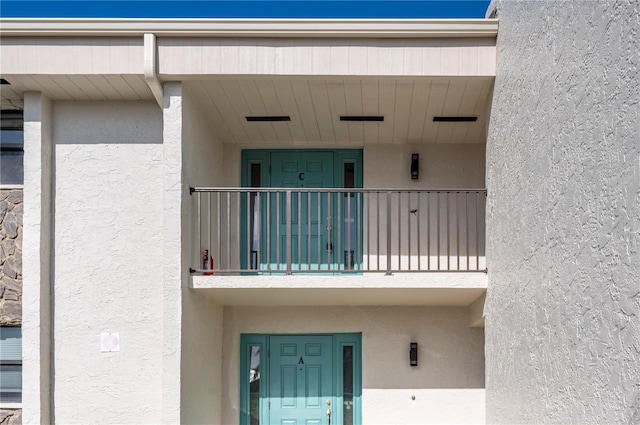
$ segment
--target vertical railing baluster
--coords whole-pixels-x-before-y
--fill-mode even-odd
[[[380,198],[380,192],[376,192],[376,196],[377,224],[377,269],[379,272],[380,268]]]
[[[397,220],[398,224],[398,270],[402,270],[401,260],[402,262],[402,238],[401,226],[402,216],[401,208],[402,200],[402,192],[398,192]],[[408,235],[410,235],[410,222],[409,224],[408,231]]]
[[[327,191],[327,215],[328,213],[327,222],[327,241],[328,239],[327,247],[327,252],[328,270],[332,270],[332,266],[333,254],[334,250],[332,240],[333,221],[334,219],[332,215],[331,198],[331,193]]]
[[[316,207],[317,215],[317,254],[318,270],[321,270],[321,263],[323,249],[322,251],[321,247],[321,234],[322,236],[321,225],[322,220],[321,217],[322,216],[321,209],[321,201],[322,193],[317,191],[317,209]]]
[[[347,254],[345,258],[345,269],[353,269],[352,265],[352,261],[354,261],[354,256],[351,251],[352,246],[351,233],[352,228],[351,221],[351,204],[352,200],[351,196],[351,192],[347,192],[345,199],[346,199],[346,206],[347,210],[346,212],[347,220],[346,243],[346,252]],[[353,199],[355,200],[355,196]]]
[[[231,269],[231,257],[230,236],[230,232],[231,226],[230,222],[231,214],[230,207],[231,209],[231,192],[227,190],[227,198],[226,203],[227,209],[227,213],[226,218],[227,216],[226,224],[227,234],[226,241],[227,261],[226,265],[228,269]]]
[[[219,263],[222,263],[222,238],[221,219],[222,215],[221,198],[221,192],[217,192],[216,200],[217,204],[217,243],[218,249]],[[224,269],[221,264],[220,264],[219,268]]]
[[[265,243],[266,247],[266,259],[265,259],[267,266],[267,270],[271,271],[271,237],[272,219],[270,214],[271,212],[271,202],[272,192],[265,192],[266,202],[266,224],[265,222],[266,230],[266,239]]]
[[[198,249],[200,253],[199,257],[200,261],[199,260],[200,265],[195,268],[197,270],[203,268],[204,264],[203,263],[203,259],[201,233],[201,194],[202,193],[198,192],[197,197],[197,218],[198,224],[197,228],[198,236]]]
[[[476,265],[476,270],[480,270],[479,264],[480,260],[479,241],[479,210],[480,212],[479,203],[479,194],[480,193],[476,192],[476,208],[475,206],[476,212]]]
[[[450,193],[448,190],[446,193],[446,242],[447,252],[446,250],[447,256],[447,271],[451,271],[450,264]]]
[[[208,223],[208,240],[207,238],[209,254],[210,258],[213,258],[213,252],[211,240],[212,228],[211,207],[211,191],[206,194],[208,195],[207,200]]]
[[[469,194],[468,190],[465,194],[465,228],[466,250],[466,270],[469,271],[470,267],[469,260],[470,262],[469,251],[469,241],[470,237],[469,222]]]
[[[430,256],[431,252],[430,239],[431,232],[430,231],[431,218],[430,209],[430,204],[431,192],[427,192],[427,216],[426,214],[427,220],[427,270],[431,271],[431,265]]]
[[[437,221],[436,225],[437,237],[437,258],[438,266],[437,271],[441,270],[441,258],[440,260],[441,254],[440,247],[441,237],[440,230],[441,226],[440,221],[440,191],[438,191],[437,193],[436,191],[437,211]]]
[[[238,191],[236,194],[236,207],[237,211],[236,215],[237,219],[236,228],[237,235],[236,239],[237,243],[237,261],[237,268],[239,269],[241,265],[241,258],[242,253],[241,240],[241,199],[242,191]],[[236,268],[235,265],[234,263],[234,268]]]
[[[387,242],[386,240],[387,248],[387,266],[386,275],[391,275],[391,250],[390,252],[392,238],[391,231],[391,193],[389,190],[386,197],[387,205],[387,218],[386,222],[387,226]]]
[[[301,249],[302,245],[301,240],[302,236],[301,217],[301,202],[302,192],[297,192],[297,207],[298,213],[297,217],[298,227],[298,231],[296,239],[297,241],[298,252],[297,261],[299,270],[302,269],[301,258],[302,258],[301,253]]]
[[[362,266],[361,261],[361,228],[362,224],[361,222],[362,218],[361,205],[361,197],[364,196],[364,193],[359,193],[355,192],[354,195],[356,202],[355,219],[356,231],[356,235],[355,239],[356,243],[355,251],[354,264],[356,264],[355,261],[357,261],[357,270],[361,270]]]
[[[276,270],[280,270],[280,250],[281,240],[280,233],[281,216],[280,207],[281,203],[280,198],[281,192],[277,190],[276,195],[276,252]]]
[[[407,266],[408,270],[411,270],[411,244],[412,240],[411,225],[411,214],[410,210],[411,200],[411,192],[407,193],[408,210],[407,217],[408,217],[407,230],[407,254],[408,252],[407,259],[408,259]],[[398,219],[399,223],[401,220],[400,215]]]
[[[307,260],[308,266],[307,266],[310,271],[311,267],[311,235],[312,231],[311,208],[311,200],[312,192],[307,193],[307,230],[308,228],[307,235]]]
[[[256,192],[256,201],[257,203],[255,207],[259,213],[255,214],[254,231],[255,235],[257,235],[256,248],[256,262],[255,267],[257,271],[261,262],[262,248],[262,232],[261,228],[262,220],[262,207],[261,192]],[[253,241],[253,234],[252,239]]]
[[[457,259],[456,270],[461,270],[460,263],[460,236],[459,221],[460,223],[459,214],[459,192],[455,192],[455,214],[456,214],[455,218],[456,224],[456,253]]]
[[[340,270],[341,264],[342,242],[342,228],[341,199],[341,193],[336,191],[336,205],[337,211],[336,215],[337,227],[337,236],[336,234],[337,242],[336,256],[337,258],[337,270]]]
[[[371,197],[372,199],[371,193],[367,193],[367,203],[366,201],[367,209],[366,217],[367,221],[366,223],[367,227],[366,231],[367,233],[367,270],[371,270],[371,258],[370,260],[371,254],[371,238],[370,234],[371,228],[372,223],[370,209],[371,211]]]
[[[286,274],[291,276],[292,272],[292,213],[291,192],[289,189],[286,193]]]
[[[252,212],[251,203],[251,192],[247,191],[246,196],[245,204],[247,209],[246,220],[246,254],[247,258],[246,265],[245,269],[250,270],[251,268],[252,249],[251,242],[252,231],[251,222],[251,210]]]
[[[416,219],[417,235],[417,253],[418,271],[422,270],[421,269],[421,251],[420,247],[421,237],[421,231],[420,220],[421,216],[420,212],[421,208],[421,193],[422,192],[418,191],[416,196],[417,198]]]

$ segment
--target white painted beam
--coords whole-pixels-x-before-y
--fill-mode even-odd
[[[486,291],[481,296],[477,298],[474,302],[469,305],[469,311],[470,327],[479,327],[483,328],[485,320],[485,307]]]

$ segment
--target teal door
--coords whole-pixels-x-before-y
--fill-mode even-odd
[[[361,369],[361,334],[337,334],[290,335],[241,334],[240,365],[240,425],[309,425],[313,424],[346,425],[361,425],[361,394],[362,390]]]
[[[271,355],[269,362],[270,377],[269,388],[270,399],[269,424],[294,425],[320,425],[329,423],[332,407],[335,403],[333,395],[334,386],[333,381],[334,370],[333,365],[332,336],[270,336]]]
[[[332,233],[331,220],[334,213],[330,198],[336,196],[326,193],[293,193],[290,200],[291,206],[291,249],[292,269],[297,270],[308,270],[328,264],[332,249],[331,237]],[[271,187],[288,188],[334,188],[334,158],[332,152],[321,151],[291,152],[275,151],[270,154],[271,174]],[[287,213],[287,196],[272,194],[270,203],[271,235],[278,235],[270,238],[271,268],[277,268],[277,263],[282,264],[287,251],[286,235]]]
[[[362,152],[358,150],[245,150],[242,154],[242,183],[243,187],[272,188],[277,190],[250,193],[242,199],[242,218],[240,242],[241,268],[245,270],[259,270],[278,273],[288,271],[287,260],[291,260],[291,271],[357,269],[362,257],[362,217],[363,195],[347,191],[340,193],[318,190],[339,188],[350,189],[362,188]],[[287,237],[287,223],[291,225],[291,239],[289,248]],[[297,190],[287,194],[289,188]]]

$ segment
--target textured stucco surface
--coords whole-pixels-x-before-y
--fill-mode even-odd
[[[23,374],[22,419],[25,424],[47,424],[51,422],[51,350],[52,342],[51,303],[52,261],[51,257],[53,228],[51,219],[52,213],[53,158],[52,135],[52,105],[50,100],[41,94],[32,92],[24,94],[24,174],[23,253],[22,338]]]
[[[498,39],[498,64],[487,149],[488,208],[487,215],[489,286],[487,297],[487,422],[492,423],[640,423],[640,90],[638,85],[640,41],[640,4],[636,1],[499,1],[495,3],[500,24]]]
[[[406,145],[376,145],[366,146],[363,151],[364,159],[364,186],[378,188],[436,189],[449,188],[485,188],[485,144],[408,144]],[[411,153],[418,153],[420,161],[419,180],[410,180]]]
[[[223,424],[235,424],[239,423],[239,363],[240,333],[311,333],[362,332],[362,380],[363,386],[362,403],[363,423],[368,424],[484,423],[484,330],[469,327],[468,308],[418,307],[224,307],[223,403]],[[419,343],[419,366],[410,367],[408,357],[409,343],[413,341]]]
[[[55,102],[53,106],[53,137],[55,149],[55,239],[54,243],[55,309],[55,415],[57,423],[162,423],[163,310],[162,269],[163,236],[162,125],[160,110],[154,102]],[[100,337],[101,332],[119,332],[121,347],[119,352],[101,352]]]
[[[163,267],[162,285],[163,289],[162,300],[163,304],[162,321],[163,340],[162,345],[162,365],[161,386],[162,398],[161,403],[162,423],[171,424],[180,423],[181,383],[180,369],[181,365],[181,353],[182,295],[188,274],[187,261],[182,254],[189,248],[186,242],[188,229],[187,213],[186,190],[183,173],[183,119],[182,86],[178,81],[164,84],[164,96],[162,116],[162,157],[163,161],[162,176],[162,201],[163,213],[162,217],[163,243],[162,249]]]
[[[220,423],[222,415],[221,401],[222,387],[222,346],[223,308],[199,293],[188,289],[187,278],[182,285],[182,318],[181,327],[182,337],[181,352],[180,391],[181,423],[188,424]],[[188,269],[189,253],[193,243],[198,241],[196,222],[197,205],[188,193],[188,187],[221,185],[222,176],[222,147],[211,127],[211,123],[195,101],[192,93],[186,87],[182,92],[182,107],[183,187],[189,210],[192,219],[188,221],[189,228],[187,249],[181,257],[184,267]]]

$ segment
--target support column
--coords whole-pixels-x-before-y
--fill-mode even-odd
[[[51,101],[40,93],[31,92],[24,95],[24,179],[23,295],[22,299],[23,319],[22,327],[23,341],[23,424],[46,424],[53,423],[53,366],[52,362],[53,342],[52,300],[53,216],[53,152],[51,128]]]
[[[162,419],[164,424],[180,424],[181,393],[180,395],[181,367],[182,288],[188,277],[188,267],[186,263],[188,247],[185,241],[188,230],[186,210],[186,199],[188,188],[183,187],[182,163],[183,159],[182,132],[182,86],[180,82],[168,82],[164,87],[163,124],[164,182],[163,218],[164,234],[163,256],[164,260],[163,281],[164,300],[163,377],[163,398]]]

